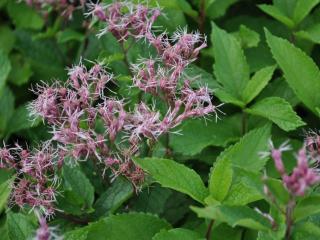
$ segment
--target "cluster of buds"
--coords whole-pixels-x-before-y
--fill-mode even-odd
[[[283,183],[291,195],[296,196],[303,196],[307,189],[320,182],[320,176],[318,172],[313,168],[309,167],[309,156],[305,146],[300,149],[296,157],[297,159],[297,165],[289,176],[286,171],[283,163],[282,156],[282,152],[290,150],[290,146],[284,143],[277,149],[272,146],[271,152],[271,156],[274,161],[277,170],[281,176]]]
[[[58,181],[55,174],[57,165],[56,151],[47,143],[38,148],[41,150],[34,149],[32,152],[17,145],[13,148],[4,147],[0,149],[0,156],[1,168],[7,168],[16,170],[17,174],[17,177],[12,187],[11,204],[15,204],[22,208],[27,207],[40,212],[49,218],[55,211],[54,203],[56,200],[56,190]]]
[[[106,24],[105,28],[101,29],[100,35],[103,35],[110,31],[119,41],[124,41],[131,37],[138,39],[144,38],[147,33],[150,33],[152,25],[157,18],[160,14],[160,9],[156,8],[151,9],[141,4],[136,4],[131,1],[123,2],[118,1],[114,3],[107,5],[100,3],[92,3],[88,4],[89,10],[90,10],[86,15],[94,17]]]
[[[47,11],[52,9],[60,13],[63,17],[67,18],[71,18],[74,11],[79,8],[83,8],[85,4],[86,0],[23,0],[27,3],[26,4],[40,11],[45,15],[49,12]]]

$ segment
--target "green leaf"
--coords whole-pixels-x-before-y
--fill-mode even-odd
[[[297,38],[301,38],[312,42],[318,44],[320,44],[320,24],[314,24],[307,28],[300,31],[294,33],[294,34]]]
[[[245,110],[245,112],[266,118],[270,120],[279,126],[282,130],[289,131],[294,130],[299,127],[305,125],[305,124],[301,119],[294,111],[289,103],[285,100],[281,98],[277,97],[269,97],[262,100],[256,103],[251,107]]]
[[[275,6],[264,4],[260,4],[262,5],[258,5],[258,6],[261,10],[274,18],[280,22],[286,25],[287,27],[292,28],[295,26],[295,23],[280,10]]]
[[[238,167],[253,171],[258,171],[262,169],[266,163],[266,159],[262,159],[257,155],[262,151],[267,150],[268,142],[270,135],[271,130],[270,125],[265,125],[264,127],[258,128],[253,130],[249,132],[241,138],[239,142],[231,146],[221,153],[218,159],[226,158],[230,160],[234,166],[238,166]]]
[[[313,196],[309,196],[300,201],[299,202],[295,207],[293,215],[294,221],[298,221],[309,216],[320,212],[319,203],[320,205],[320,195],[315,195]]]
[[[201,152],[205,148],[209,146],[220,146],[224,147],[229,143],[236,140],[241,136],[240,130],[240,115],[236,115],[224,118],[216,122],[214,121],[204,121],[200,119],[194,120],[190,120],[183,123],[181,127],[183,135],[173,134],[170,137],[170,145],[172,149],[176,152],[192,156]],[[188,145],[188,148],[184,147]]]
[[[293,21],[294,21],[296,25],[300,23],[310,12],[320,1],[320,0],[298,0],[296,4],[293,16]]]
[[[214,0],[211,5],[208,6],[207,9],[206,13],[209,18],[214,19],[218,18],[223,16],[231,5],[239,1],[240,0]]]
[[[9,1],[8,5],[7,6],[8,13],[9,15],[16,27],[21,28],[26,28],[33,29],[37,30],[42,28],[44,24],[44,20],[43,19],[35,10],[28,6],[24,3],[18,3],[14,1]]]
[[[196,65],[192,64],[191,64],[185,69],[184,74],[185,76],[190,79],[197,79],[197,81],[191,81],[191,86],[197,88],[201,85],[204,86],[202,85],[208,86],[208,88],[213,90],[219,87],[219,85],[215,79],[214,79],[212,74],[209,73],[205,70],[201,68]]]
[[[12,49],[14,45],[15,39],[14,33],[13,32],[8,26],[4,25],[2,26],[0,26],[0,48],[4,53],[8,54]]]
[[[11,192],[11,186],[12,180],[11,178],[6,181],[1,183],[0,186],[0,214],[6,206],[7,202]]]
[[[171,228],[170,224],[163,220],[153,215],[140,213],[130,213],[128,214],[122,214],[108,217],[99,221],[99,222],[92,224],[89,231],[87,239],[102,240],[138,240],[150,240],[158,232],[163,229],[169,229]]]
[[[260,35],[256,32],[249,28],[244,25],[240,25],[239,31],[233,34],[241,43],[241,46],[244,48],[248,48],[257,47],[260,41]]]
[[[65,189],[70,195],[66,194],[66,199],[68,195],[69,196],[77,199],[75,203],[81,206],[81,209],[90,209],[94,200],[94,189],[92,185],[88,179],[85,175],[80,169],[79,167],[72,167],[65,165],[63,167],[63,176]]]
[[[286,205],[288,202],[290,197],[288,192],[283,185],[282,181],[277,179],[276,179],[269,178],[264,181],[270,192],[281,204]]]
[[[10,72],[11,68],[10,60],[4,52],[0,50],[0,94],[3,89],[7,78]]]
[[[250,80],[244,90],[242,95],[245,103],[247,104],[253,100],[262,90],[268,83],[271,79],[274,71],[275,70],[275,66],[269,66],[261,69],[254,74],[254,75]]]
[[[111,187],[98,198],[94,205],[95,211],[94,216],[97,217],[106,216],[115,212],[133,193],[133,188],[131,183],[130,183],[125,179],[121,177],[119,177],[112,183]]]
[[[12,69],[10,72],[8,79],[8,81],[14,84],[15,85],[20,86],[27,83],[32,75],[33,73],[31,69],[31,64],[25,60],[22,56],[23,55],[16,54],[14,54],[10,56],[11,63],[12,65]]]
[[[289,85],[294,91],[299,99],[312,111],[317,114],[315,109],[320,106],[320,95],[318,94],[320,89],[320,73],[319,69],[312,59],[308,56],[301,50],[290,43],[286,40],[278,37],[273,36],[270,32],[266,30],[266,37],[273,56],[283,71],[284,72],[284,76],[287,81]]]
[[[244,205],[264,198],[264,195],[262,191],[263,187],[261,180],[261,174],[259,173],[249,171],[242,168],[235,167],[233,168],[234,174],[234,178],[232,184],[226,197],[223,204],[230,205]]]
[[[34,220],[34,218],[33,220],[29,214],[29,216],[19,213],[8,212],[7,215],[7,222],[6,222],[8,230],[8,233],[10,240],[25,240],[33,236],[36,230],[36,224]]]
[[[86,226],[86,227],[79,228],[65,233],[63,239],[66,240],[87,240],[87,236],[90,229],[90,226]]]
[[[9,135],[16,132],[34,127],[38,126],[41,121],[40,117],[39,119],[34,121],[30,119],[29,115],[29,111],[27,107],[27,105],[23,105],[14,110],[14,111],[9,121],[11,123],[7,126],[6,131],[6,135]]]
[[[58,33],[57,35],[57,39],[58,43],[65,43],[73,40],[81,42],[84,38],[84,35],[72,29],[65,29],[65,30]]]
[[[232,166],[230,160],[226,158],[222,158],[217,161],[211,173],[209,181],[209,192],[212,197],[220,202],[224,200],[227,195],[232,182],[233,173]]]
[[[5,132],[10,119],[13,113],[14,107],[14,96],[11,90],[7,87],[5,87],[1,93],[0,91],[0,136],[4,134]]]
[[[226,91],[236,98],[241,100],[240,94],[243,90],[247,84],[249,80],[249,67],[247,63],[239,42],[237,41],[235,37],[223,30],[213,23],[212,22],[212,27],[211,40],[213,44],[214,56],[215,60],[214,69],[217,80],[222,84]]]
[[[293,235],[293,240],[316,240],[320,239],[320,228],[315,224],[311,222],[303,222],[304,223],[300,224],[299,225],[294,227],[293,230],[292,237]]]
[[[174,228],[176,229],[167,230],[163,230],[156,234],[152,239],[153,240],[200,240],[201,238],[200,234],[197,232],[188,229],[178,228]]]
[[[193,170],[187,167],[172,160],[165,159],[151,158],[147,158],[139,159],[139,158],[134,160],[142,169],[146,171],[158,182],[164,187],[167,187],[186,194],[201,203],[203,203],[205,198],[208,194],[208,191],[199,175]]]
[[[222,88],[219,89],[219,88],[214,91],[215,96],[217,96],[221,102],[222,101],[224,103],[230,103],[236,106],[238,106],[242,108],[245,107],[245,103],[241,100],[239,100],[231,94],[226,91]]]
[[[226,223],[233,227],[237,226],[241,226],[257,230],[271,230],[271,224],[266,217],[260,214],[256,211],[246,206],[229,206],[219,205],[217,206],[210,206],[205,208],[191,207],[191,209],[197,213],[199,217],[207,218],[212,219]]]

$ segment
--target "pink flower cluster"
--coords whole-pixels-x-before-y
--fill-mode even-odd
[[[46,221],[46,219],[38,214],[39,223],[39,227],[37,230],[35,238],[37,240],[62,240],[63,238],[58,235],[56,229],[53,227],[49,227]]]
[[[56,151],[47,143],[40,146],[40,150],[34,149],[32,152],[17,145],[13,148],[8,148],[5,146],[0,149],[0,158],[1,168],[15,169],[18,176],[12,187],[11,202],[22,208],[29,207],[40,212],[46,216],[51,216],[55,212],[54,203],[56,200],[56,195],[57,179],[55,174],[57,158]]]
[[[48,12],[48,9],[51,8],[61,13],[62,16],[66,18],[71,18],[74,11],[80,7],[80,8],[84,7],[86,0],[73,1],[67,0],[25,0],[26,4],[27,4],[42,12],[45,16]]]
[[[145,6],[141,4],[136,4],[131,1],[121,2],[120,0],[109,5],[105,5],[101,3],[94,3],[88,4],[89,10],[90,10],[86,15],[91,15],[97,18],[102,22],[106,23],[106,27],[102,29],[100,35],[110,32],[120,41],[127,40],[130,36],[139,39],[145,37],[146,33],[151,31],[151,28],[154,22],[160,14],[160,10],[157,8],[152,9]]]
[[[306,147],[301,148],[298,153],[297,157],[297,166],[295,167],[290,175],[286,173],[282,159],[282,152],[290,150],[289,146],[285,144],[282,144],[279,149],[271,148],[271,156],[273,159],[277,170],[280,174],[283,182],[286,187],[291,194],[295,196],[303,196],[308,188],[320,182],[320,176],[318,172],[314,169],[309,167],[309,157],[306,150]]]

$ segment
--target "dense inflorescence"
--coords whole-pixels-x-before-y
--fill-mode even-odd
[[[50,126],[52,135],[51,139],[36,150],[25,150],[18,146],[14,148],[1,148],[0,155],[2,168],[15,168],[19,174],[19,180],[14,183],[12,198],[12,202],[21,207],[28,206],[39,211],[46,216],[51,216],[54,212],[54,207],[56,188],[58,181],[55,173],[65,164],[74,165],[82,161],[93,160],[95,165],[101,166],[105,170],[100,174],[104,175],[107,171],[111,173],[111,180],[120,175],[125,176],[134,186],[137,191],[145,179],[145,172],[133,162],[133,158],[143,154],[142,147],[146,142],[152,147],[162,135],[167,134],[185,120],[189,118],[202,117],[212,113],[217,114],[217,107],[212,104],[209,88],[202,86],[193,89],[192,84],[194,80],[187,77],[184,72],[188,65],[197,59],[200,50],[206,46],[206,39],[198,33],[189,33],[185,30],[178,30],[171,39],[165,34],[155,35],[152,31],[152,25],[161,12],[158,8],[151,9],[140,4],[136,5],[129,3],[118,2],[105,6],[97,4],[90,4],[91,14],[106,22],[108,26],[99,33],[111,32],[122,43],[130,38],[145,39],[156,49],[159,57],[152,59],[145,59],[136,64],[131,65],[133,86],[154,97],[151,103],[140,99],[131,110],[125,99],[118,99],[109,88],[110,84],[116,81],[103,64],[96,62],[88,69],[82,62],[68,69],[68,80],[63,84],[57,81],[53,85],[43,84],[37,85],[32,91],[37,95],[37,99],[30,104],[29,109],[33,118],[41,118]],[[155,108],[154,101],[160,101],[166,108],[165,112]]]

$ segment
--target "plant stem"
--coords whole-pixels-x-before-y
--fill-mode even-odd
[[[200,9],[199,16],[199,29],[200,33],[204,33],[205,16],[206,15],[205,6],[205,0],[200,0],[200,4],[199,11]]]
[[[211,233],[214,222],[213,218],[212,220],[210,220],[207,230],[205,237],[206,237],[206,240],[211,240]]]
[[[292,214],[295,206],[295,202],[293,198],[291,198],[288,203],[287,207],[286,208],[286,229],[285,238],[286,240],[290,240],[291,238],[291,230],[293,222],[292,218]]]

